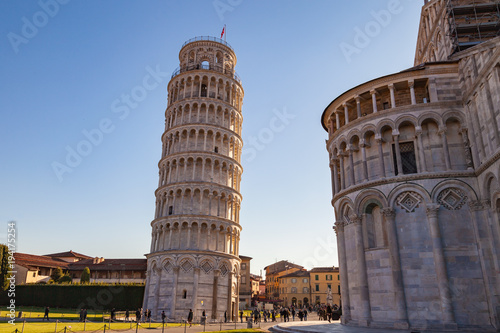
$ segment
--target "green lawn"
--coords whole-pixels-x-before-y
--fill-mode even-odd
[[[106,330],[109,330],[109,323],[87,323],[69,322],[59,322],[57,325],[57,332],[64,331],[65,326],[69,332],[76,332],[91,331],[95,331],[102,332],[106,324]],[[56,330],[55,321],[51,322],[26,322],[24,326],[24,332],[29,333],[54,333]],[[15,325],[7,323],[0,323],[0,332],[10,333],[18,329],[20,333],[24,323],[16,321]],[[111,323],[111,330],[124,330],[134,328],[136,324],[134,323]],[[149,327],[149,323],[141,323],[140,327],[145,328]],[[161,327],[161,324],[151,324],[151,328],[156,328]],[[166,327],[177,327],[181,324],[170,324]]]
[[[64,309],[50,308],[49,315],[50,320],[79,320],[79,310],[73,309]],[[42,307],[16,307],[16,318],[18,317],[19,311],[23,311],[23,318],[43,318],[45,309]],[[93,321],[102,321],[103,316],[103,312],[97,312],[92,310],[88,310],[87,319]],[[9,312],[7,311],[0,311],[0,317],[5,317]]]
[[[62,322],[57,323],[57,329],[54,322],[46,322],[40,323],[26,322],[24,328],[24,332],[29,333],[45,333],[64,332],[64,328],[66,327],[68,332],[83,332],[84,330],[90,332],[95,333],[104,331],[104,325],[106,325],[106,331],[109,331],[109,323],[104,324],[102,323],[87,323],[84,327],[84,323]],[[7,333],[15,332],[16,328],[20,333],[23,327],[23,322],[16,322],[15,325],[4,323],[0,323],[0,332]],[[126,330],[131,328],[135,328],[136,323],[111,323],[111,330]],[[239,330],[211,331],[209,332],[261,332],[257,329],[237,329]],[[140,328],[161,328],[162,324],[151,324],[150,327],[148,323],[141,323]],[[169,328],[182,326],[184,324],[167,324],[166,329],[167,331]]]

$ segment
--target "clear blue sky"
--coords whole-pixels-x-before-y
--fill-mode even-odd
[[[17,221],[18,252],[42,254],[71,250],[89,255],[110,258],[139,258],[149,251],[154,204],[166,104],[166,87],[171,73],[178,67],[178,52],[185,41],[196,36],[220,36],[223,25],[227,25],[227,41],[235,50],[238,60],[236,69],[242,80],[245,93],[243,109],[244,171],[241,189],[243,200],[240,219],[243,229],[239,253],[253,257],[252,270],[253,274],[278,260],[286,259],[306,267],[338,265],[333,226],[335,219],[331,205],[331,184],[325,140],[327,136],[320,123],[320,116],[326,106],[342,92],[371,79],[412,67],[422,0],[297,1],[216,0],[201,1],[59,0],[24,1],[6,0],[0,2],[0,91],[1,107],[0,136],[0,222],[0,243],[7,240],[7,221]],[[125,106],[124,98],[133,92],[139,98],[127,107],[127,114],[113,112],[117,106]],[[79,149],[87,155],[67,162],[68,150]],[[143,80],[151,72],[156,72],[156,80],[150,80],[146,91]],[[94,143],[87,145],[85,132],[94,134]],[[285,113],[290,115],[278,121],[272,119]],[[92,130],[101,127],[102,138]],[[56,174],[54,166],[66,165]],[[284,125],[272,127],[271,123]]]

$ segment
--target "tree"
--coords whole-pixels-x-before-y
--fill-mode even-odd
[[[51,280],[56,283],[58,283],[63,276],[64,275],[62,269],[59,267],[58,267],[52,272],[51,276]]]
[[[7,290],[9,285],[9,279],[8,281],[9,276],[8,271],[10,270],[8,266],[9,263],[8,260],[9,255],[7,246],[3,244],[0,244],[0,290]]]
[[[80,281],[82,283],[89,283],[90,281],[90,269],[87,267],[85,267],[82,273]]]

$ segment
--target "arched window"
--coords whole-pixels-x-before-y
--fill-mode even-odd
[[[204,60],[201,64],[201,68],[204,69],[210,69],[210,67],[209,62],[205,60],[205,62]]]
[[[387,243],[386,240],[387,238],[384,225],[385,224],[384,220],[380,206],[375,203],[371,203],[366,207],[364,216],[364,220],[365,246],[367,248],[374,248],[385,247]]]

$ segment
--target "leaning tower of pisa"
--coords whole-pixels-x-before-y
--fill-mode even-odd
[[[198,37],[185,42],[179,53],[180,66],[173,74],[168,86],[168,104],[165,114],[165,130],[162,136],[162,154],[159,164],[159,183],[156,192],[156,211],[152,225],[152,239],[150,252],[147,256],[147,278],[143,308],[151,310],[156,318],[163,310],[169,318],[185,318],[191,308],[197,320],[205,310],[207,318],[219,319],[226,314],[229,319],[234,318],[238,311],[240,262],[239,255],[239,242],[241,229],[239,215],[241,201],[240,184],[242,172],[241,159],[242,141],[241,137],[243,89],[239,78],[235,72],[236,56],[231,46],[221,39],[210,37]]]

